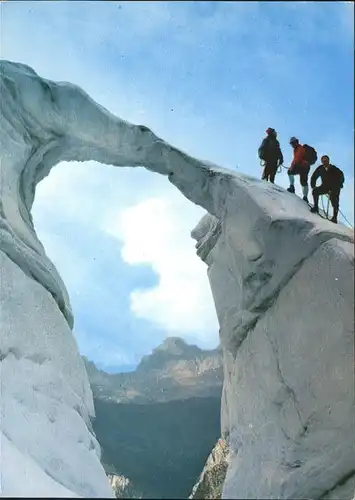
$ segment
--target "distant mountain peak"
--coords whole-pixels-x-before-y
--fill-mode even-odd
[[[167,352],[171,354],[180,355],[187,351],[192,350],[201,352],[201,349],[195,345],[187,344],[182,338],[178,337],[168,337],[158,346],[153,350],[153,353],[163,351]]]
[[[208,352],[201,349],[197,345],[187,344],[181,337],[168,337],[148,355],[144,355],[136,370],[159,369],[163,368],[166,363],[177,360],[190,360],[203,355]]]

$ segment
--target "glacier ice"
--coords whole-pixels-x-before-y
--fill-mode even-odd
[[[31,477],[28,490],[37,496],[72,496],[111,497],[112,493],[100,461],[100,449],[90,427],[90,417],[94,414],[92,396],[85,370],[72,335],[73,317],[66,288],[36,234],[31,215],[36,186],[58,162],[93,160],[115,166],[143,166],[149,170],[164,175],[191,201],[208,211],[191,235],[197,240],[197,253],[206,262],[220,327],[225,379],[222,403],[222,432],[229,439],[230,463],[224,487],[224,496],[231,498],[318,498],[329,494],[354,472],[354,398],[353,379],[354,345],[353,288],[353,234],[347,227],[330,223],[311,214],[306,204],[283,189],[196,159],[170,145],[144,126],[131,124],[115,116],[92,100],[83,90],[69,83],[54,82],[41,78],[27,65],[1,60],[1,118],[0,250],[1,264],[0,327],[1,422],[2,441],[0,466],[2,495],[22,495],[18,482]]]

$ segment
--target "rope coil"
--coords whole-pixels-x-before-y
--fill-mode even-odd
[[[288,169],[287,168],[289,167],[286,167],[282,164],[280,164],[277,169],[277,173],[281,173],[282,172],[282,168]],[[264,160],[260,160],[260,165],[261,167],[265,167],[266,162]]]

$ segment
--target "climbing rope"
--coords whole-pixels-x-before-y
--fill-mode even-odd
[[[282,164],[280,164],[278,168],[278,171],[276,172],[280,173],[282,172],[282,168],[288,170],[289,167],[287,167]]]
[[[343,218],[348,224],[353,230],[354,228],[354,227],[346,217],[341,211],[339,208],[339,212]]]
[[[328,216],[329,210],[329,208],[330,198],[328,194],[324,195],[327,197],[327,208],[325,211],[324,204],[323,194],[322,197],[322,204],[323,210],[325,214],[327,219],[329,220]],[[354,227],[339,208],[339,213],[351,228],[354,229]]]
[[[353,230],[354,228],[354,227],[346,217],[341,211],[339,207],[339,212],[340,214],[347,223]],[[328,197],[328,204],[329,202],[329,195]]]

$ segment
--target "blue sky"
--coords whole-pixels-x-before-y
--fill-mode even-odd
[[[287,165],[293,156],[287,139],[293,135],[314,146],[320,154],[329,154],[333,162],[345,171],[346,181],[341,200],[341,210],[354,222],[354,97],[353,28],[354,6],[349,2],[157,2],[8,2],[1,2],[0,57],[29,64],[42,76],[53,80],[70,81],[81,86],[97,101],[125,120],[148,125],[156,134],[193,155],[257,177],[261,171],[256,151],[268,126],[276,128]],[[109,371],[134,365],[167,336],[178,335],[205,348],[216,347],[218,340],[218,326],[204,265],[197,257],[189,234],[204,212],[186,200],[164,178],[140,169],[120,169],[89,162],[82,164],[60,164],[38,187],[33,212],[37,232],[67,285],[75,316],[74,332],[81,352]],[[284,171],[275,181],[283,187],[287,187],[287,176]]]

